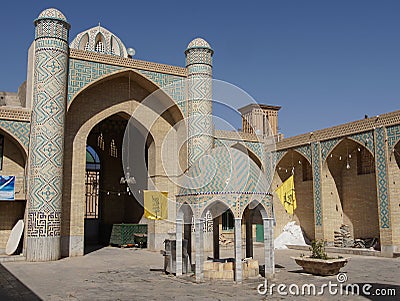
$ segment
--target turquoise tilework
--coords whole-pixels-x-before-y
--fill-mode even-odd
[[[397,125],[393,126],[387,127],[387,136],[389,151],[393,151],[392,150],[399,141],[400,139],[400,125]]]
[[[242,193],[242,192],[249,193],[253,192],[266,193],[267,189],[264,176],[259,168],[248,156],[237,150],[233,149],[227,150],[224,148],[215,148],[206,154],[208,158],[206,162],[201,159],[192,166],[187,174],[187,180],[181,186],[179,195],[186,195],[207,194],[235,192]]]
[[[61,232],[61,209],[62,193],[64,132],[65,128],[65,106],[67,97],[68,47],[66,40],[62,40],[63,31],[57,31],[60,36],[50,37],[43,37],[35,40],[35,62],[34,83],[29,152],[29,171],[28,182],[29,192],[28,221],[27,234],[28,238],[49,237],[59,237]],[[40,23],[36,26],[46,27],[45,24]],[[58,26],[66,26],[64,23]]]
[[[313,180],[314,203],[315,219],[315,226],[322,226],[322,211],[321,188],[321,156],[320,158],[321,152],[321,145],[317,142],[313,142],[311,146],[312,152],[312,158]]]
[[[374,154],[374,140],[373,131],[369,131],[367,132],[359,133],[349,136],[350,139],[354,140],[367,148],[371,153],[372,154]]]
[[[274,166],[278,166],[277,165],[282,158],[283,158],[285,154],[286,156],[287,150],[283,150],[281,151],[277,151],[272,153],[272,157],[273,163]]]
[[[294,148],[294,150],[300,153],[301,154],[311,163],[312,160],[311,147],[308,143],[308,145],[305,145]]]
[[[9,133],[15,138],[16,138],[21,145],[26,149],[24,150],[28,150],[29,146],[29,145],[30,123],[28,122],[15,121],[5,120],[0,120],[0,127],[4,130]]]
[[[94,62],[86,61],[75,59],[70,59],[69,62],[68,87],[68,103],[85,87],[89,84],[104,76],[123,70],[123,67]],[[131,69],[143,75],[160,87],[165,88],[165,92],[171,96],[179,106],[185,116],[186,116],[187,110],[185,98],[185,82],[182,77],[173,75],[149,71],[143,70]]]
[[[109,65],[95,62],[84,61],[75,59],[69,59],[68,89],[68,104],[72,99],[72,98],[80,92],[84,87],[98,79],[102,77],[123,69],[122,67],[118,66]]]
[[[377,174],[378,196],[379,203],[380,225],[381,228],[390,228],[390,218],[389,203],[388,194],[387,171],[387,163],[385,141],[385,128],[381,127],[375,129],[375,162]]]
[[[326,162],[325,161],[328,156],[332,151],[340,142],[343,139],[341,138],[335,138],[329,140],[323,141],[320,143],[321,147],[321,152],[322,162]]]

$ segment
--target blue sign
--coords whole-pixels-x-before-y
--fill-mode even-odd
[[[14,200],[15,196],[15,176],[0,176],[0,200]]]

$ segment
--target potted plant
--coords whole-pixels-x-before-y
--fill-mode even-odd
[[[331,275],[335,275],[339,273],[340,269],[346,265],[349,259],[350,258],[344,258],[340,256],[333,258],[330,257],[326,254],[323,241],[319,241],[313,240],[310,248],[311,254],[310,256],[306,256],[302,255],[299,257],[292,257],[298,265],[302,267],[305,272],[310,273],[316,275],[326,276]]]

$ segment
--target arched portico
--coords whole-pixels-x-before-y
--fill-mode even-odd
[[[294,176],[294,183],[297,207],[294,212],[293,216],[289,215],[285,210],[278,196],[275,194],[274,201],[274,207],[277,218],[277,234],[281,233],[280,232],[287,223],[294,220],[300,225],[309,240],[315,239],[315,225],[313,187],[313,176],[311,163],[305,156],[298,152],[291,149],[286,152],[276,164],[275,172],[270,190],[274,191],[293,174]]]
[[[325,197],[323,201],[323,208],[326,217],[324,221],[324,235],[326,240],[332,244],[334,240],[334,231],[339,231],[341,225],[345,224],[349,226],[352,237],[357,238],[379,238],[380,235],[379,228],[378,202],[377,198],[376,185],[375,166],[373,154],[364,146],[353,140],[344,138],[340,141],[327,156],[326,160],[322,166],[323,183],[322,188],[322,192]]]

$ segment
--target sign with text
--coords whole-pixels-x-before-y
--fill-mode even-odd
[[[14,200],[15,196],[15,176],[0,176],[0,200]]]
[[[168,192],[156,191],[144,190],[144,204],[145,216],[146,218],[155,220],[166,219],[168,218]]]

